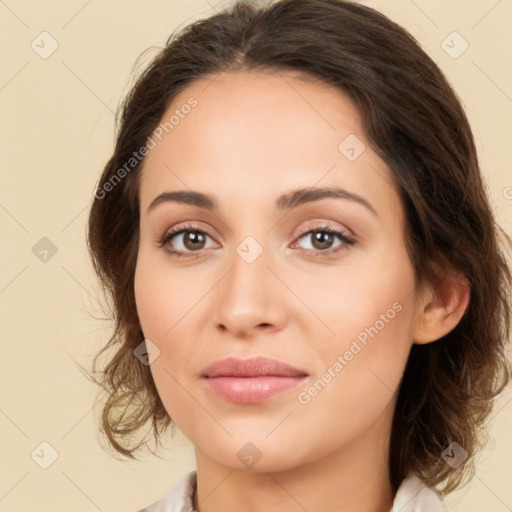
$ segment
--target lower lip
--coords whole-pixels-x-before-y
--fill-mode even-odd
[[[215,393],[223,398],[236,403],[251,404],[259,403],[269,399],[274,396],[289,390],[295,387],[304,381],[306,377],[261,376],[259,377],[224,377],[204,378],[206,385]]]

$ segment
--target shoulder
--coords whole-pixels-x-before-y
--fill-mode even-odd
[[[440,494],[434,489],[427,486],[418,476],[412,474],[403,480],[395,496],[391,512],[448,512]]]
[[[179,480],[168,494],[163,498],[138,511],[139,512],[193,512],[193,497],[196,485],[197,477],[197,472],[194,470],[185,475]]]

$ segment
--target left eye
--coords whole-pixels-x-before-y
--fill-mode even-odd
[[[327,228],[318,228],[310,230],[300,236],[298,240],[310,238],[312,247],[302,247],[303,249],[310,250],[316,250],[321,252],[325,252],[334,247],[338,247],[344,245],[353,245],[354,241],[352,238],[346,235],[341,231],[329,227]],[[335,237],[341,242],[333,246],[333,245]]]

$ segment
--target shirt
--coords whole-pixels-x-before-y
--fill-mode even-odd
[[[411,475],[403,480],[395,496],[390,512],[448,512],[439,493],[432,488],[427,487],[421,479],[414,475]],[[195,493],[197,481],[197,473],[195,469],[182,477],[169,493],[163,498],[155,502],[138,512],[195,512],[193,505],[193,498]]]

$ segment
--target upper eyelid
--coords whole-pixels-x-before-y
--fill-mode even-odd
[[[340,228],[330,223],[334,221],[321,220],[317,221],[309,221],[310,223],[306,227],[301,229],[296,235],[303,235],[307,233],[312,230],[319,230],[327,228],[337,230],[349,234],[353,233],[347,228],[341,227]],[[199,224],[192,224],[192,221],[190,224],[186,223],[183,225],[178,224],[177,227],[173,227],[168,229],[164,232],[164,236],[169,233],[177,234],[183,231],[202,231],[211,236],[208,228],[204,228]],[[319,225],[311,225],[315,222],[319,222]]]

